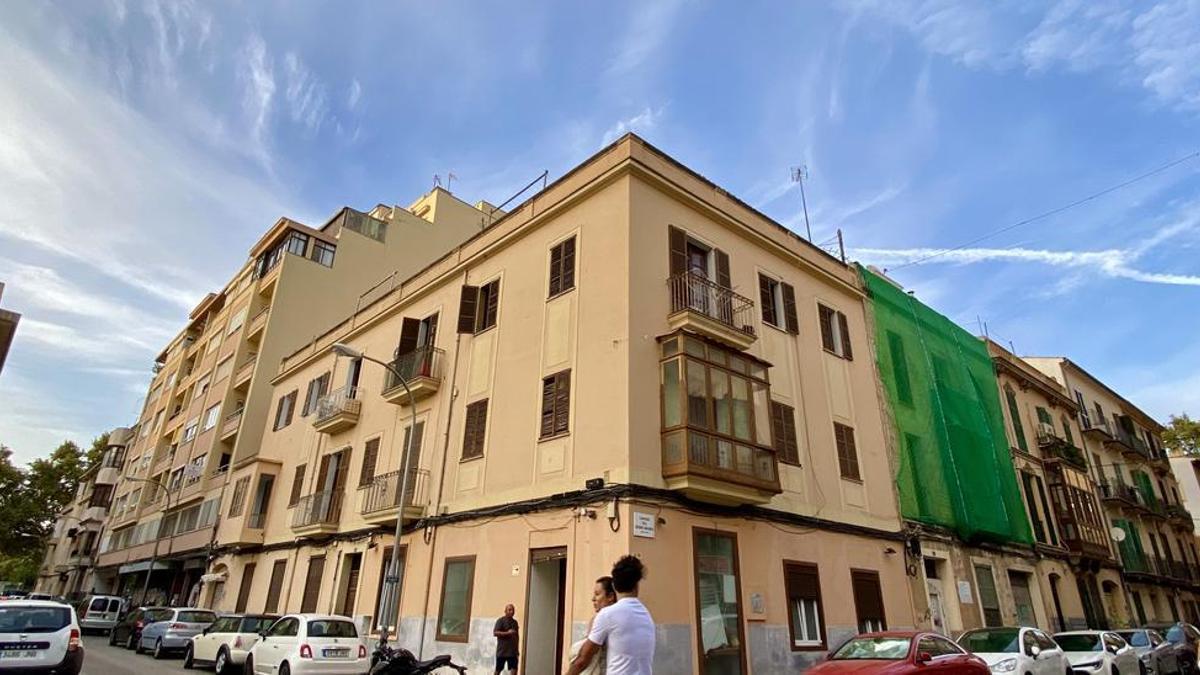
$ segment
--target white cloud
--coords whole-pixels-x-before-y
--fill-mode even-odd
[[[326,94],[323,86],[293,51],[285,53],[284,62],[286,81],[285,96],[288,103],[291,119],[307,128],[310,132],[314,132],[322,125],[327,109]]]
[[[362,92],[362,88],[360,83],[356,77],[352,81],[348,91],[347,100],[347,107],[351,110],[356,109],[361,98]]]
[[[617,53],[608,66],[606,74],[614,78],[626,75],[636,70],[657,51],[671,32],[680,11],[685,4],[684,0],[661,0],[656,2],[635,4],[634,15],[629,19],[628,28],[620,42]]]
[[[241,57],[242,66],[239,73],[243,86],[242,104],[244,113],[250,124],[250,135],[257,149],[257,159],[266,167],[270,167],[271,163],[269,151],[270,118],[276,86],[272,65],[265,43],[261,37],[253,34],[243,49]]]
[[[654,109],[647,106],[640,112],[630,117],[619,120],[605,132],[602,138],[601,145],[606,145],[628,132],[643,134],[649,133],[657,127],[665,112],[665,105]]]

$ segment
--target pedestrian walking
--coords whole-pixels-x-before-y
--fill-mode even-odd
[[[504,615],[495,622],[494,635],[497,640],[495,670],[496,675],[500,674],[506,668],[515,675],[518,667],[519,645],[519,626],[514,617],[515,613],[515,605],[509,604],[505,606]]]
[[[592,602],[594,610],[597,614],[603,609],[615,603],[618,599],[610,576],[604,576],[597,579],[594,585]],[[588,666],[582,671],[582,675],[605,675],[607,656],[603,647],[601,647]],[[585,635],[590,634],[596,613],[589,621],[584,638],[572,644],[569,651],[569,660],[574,663],[587,639]]]
[[[566,675],[580,675],[588,670],[601,648],[605,648],[605,663],[606,675],[651,675],[656,637],[655,625],[650,614],[638,597],[640,585],[645,573],[644,566],[638,558],[627,554],[619,559],[612,568],[612,584],[617,597],[616,602],[600,610],[594,618],[588,635],[577,656],[572,662]]]

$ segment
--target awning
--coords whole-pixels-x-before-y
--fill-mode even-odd
[[[219,573],[209,573],[205,574],[200,577],[200,582],[205,583],[224,582],[227,578],[227,574],[223,572]]]
[[[127,574],[139,572],[143,572],[150,568],[150,560],[126,564],[119,567],[118,574]],[[171,565],[161,561],[155,561],[153,570],[167,570],[171,569]]]

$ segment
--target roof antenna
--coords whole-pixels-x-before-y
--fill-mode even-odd
[[[809,220],[806,201],[806,196],[804,184],[809,178],[809,173],[806,165],[791,168],[791,175],[792,183],[799,183],[802,199],[802,204],[805,221],[807,236],[810,243],[812,242],[811,226]]]
[[[446,184],[446,188],[449,192],[453,181],[458,180],[458,177],[451,171],[447,174]]]

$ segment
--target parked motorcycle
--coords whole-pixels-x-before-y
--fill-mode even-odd
[[[459,675],[465,675],[467,668],[453,663],[450,655],[441,655],[426,661],[418,661],[410,651],[402,648],[394,649],[386,645],[379,645],[372,655],[372,667],[369,671],[370,675],[424,675],[444,667],[448,667],[457,671]]]

